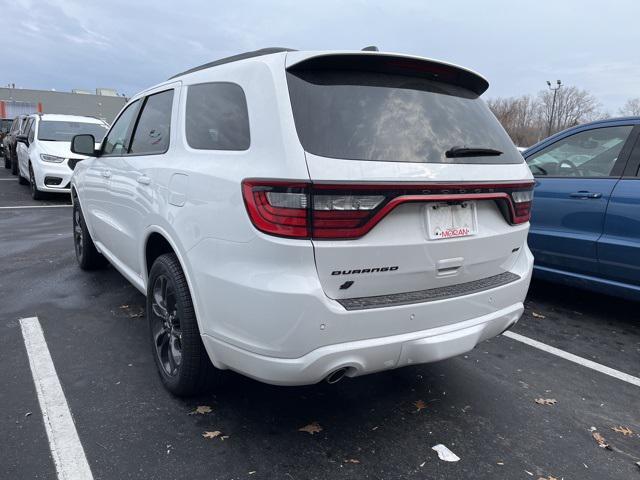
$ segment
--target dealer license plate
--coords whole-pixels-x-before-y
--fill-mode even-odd
[[[428,237],[432,240],[470,236],[477,233],[477,224],[476,203],[472,201],[457,204],[435,203],[427,205],[427,221]]]

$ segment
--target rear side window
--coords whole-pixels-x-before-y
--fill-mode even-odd
[[[24,125],[22,133],[23,135],[27,135],[28,136],[32,129],[32,127],[34,123],[34,119],[32,118],[27,118],[29,119],[25,119]]]
[[[363,72],[343,70],[321,70],[312,69],[287,72],[290,96],[297,132],[303,148],[310,153],[327,157],[356,160],[430,163],[469,163],[512,164],[524,162],[512,142],[486,105],[475,93],[462,87],[423,78],[377,72]],[[445,153],[453,147],[482,148],[502,151],[502,155],[456,158],[447,158]]]
[[[35,121],[31,119],[28,128],[28,140],[30,143],[34,141],[35,137]]]
[[[250,133],[246,99],[243,90],[239,85],[231,83],[206,83],[188,86],[185,121],[187,143],[191,148],[209,150],[247,150],[250,145]]]
[[[23,134],[26,132],[27,124],[29,120],[29,117],[24,117],[21,121],[19,129],[19,133],[22,134]]]
[[[167,152],[169,145],[170,129],[173,98],[173,90],[169,90],[148,96],[142,108],[133,136],[129,153],[132,154],[157,154]]]

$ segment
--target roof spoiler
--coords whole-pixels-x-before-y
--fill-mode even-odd
[[[288,71],[331,70],[363,71],[424,78],[458,86],[471,91],[479,96],[483,94],[489,87],[488,81],[478,74],[458,66],[427,59],[389,54],[353,53],[345,53],[343,54],[324,54],[304,59],[288,67]]]

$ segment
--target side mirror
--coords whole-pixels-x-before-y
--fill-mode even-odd
[[[71,147],[71,151],[74,153],[87,156],[96,156],[95,143],[95,139],[93,135],[87,134],[79,134],[81,135],[76,135],[72,138]]]
[[[22,143],[23,143],[28,146],[29,146],[29,142],[28,137],[27,135],[17,135],[16,137],[16,141]]]

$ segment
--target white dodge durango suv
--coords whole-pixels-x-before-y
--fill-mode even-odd
[[[71,181],[76,255],[82,269],[93,269],[109,262],[146,296],[151,345],[162,381],[175,395],[195,394],[220,369],[229,369],[268,383],[284,385],[311,384],[444,359],[467,351],[483,340],[503,333],[520,318],[532,268],[532,256],[526,244],[532,198],[533,179],[521,155],[479,96],[488,88],[487,80],[465,68],[420,57],[368,51],[301,52],[284,49],[264,49],[206,64],[178,75],[131,98],[96,151],[92,136],[75,136],[71,150],[89,158],[77,164]]]
[[[98,143],[107,131],[108,125],[102,120],[92,117],[56,114],[33,114],[28,117],[22,134],[17,137],[16,154],[18,162],[17,171],[18,179],[21,184],[30,184],[33,199],[40,199],[43,192],[51,192],[68,193],[70,189],[70,180],[74,163],[84,158],[72,155],[70,148],[72,138],[78,134],[92,134]]]

